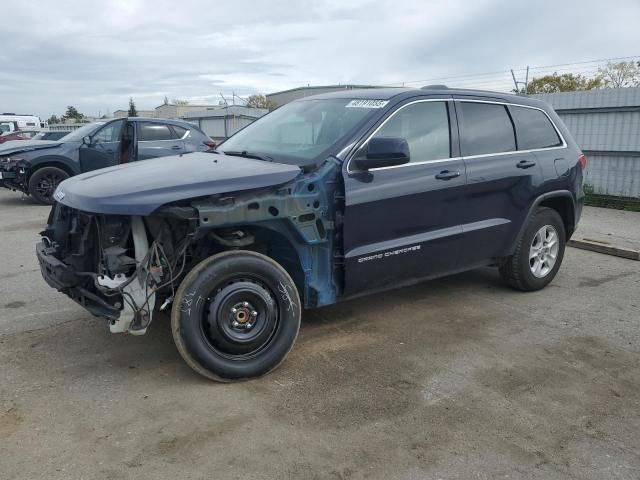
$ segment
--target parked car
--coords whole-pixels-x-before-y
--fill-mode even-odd
[[[0,144],[2,144],[10,141],[19,140],[25,140],[29,139],[25,136],[23,136],[21,131],[19,130],[13,130],[15,131],[0,132]]]
[[[61,131],[55,130],[53,131],[48,131],[40,132],[32,138],[34,140],[59,140],[70,133],[72,131]]]
[[[171,327],[178,352],[195,371],[213,380],[229,381],[258,377],[282,363],[297,337],[303,308],[316,308],[345,299],[487,265],[496,265],[507,284],[522,291],[540,290],[553,280],[562,262],[566,242],[574,232],[582,211],[584,156],[555,112],[544,102],[514,95],[438,88],[421,90],[403,89],[350,90],[296,100],[257,120],[226,141],[213,153],[201,153],[118,166],[68,179],[57,188],[54,205],[36,252],[46,281],[94,314],[107,320],[112,332],[145,333],[158,306],[161,311],[172,304]]]
[[[30,194],[37,201],[44,204],[53,202],[52,196],[58,184],[71,176],[119,164],[165,156],[207,150],[216,145],[196,126],[184,121],[136,118],[94,122],[69,133],[57,141],[32,140],[7,142],[0,149],[0,186]]]

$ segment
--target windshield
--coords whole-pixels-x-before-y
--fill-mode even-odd
[[[81,142],[83,137],[93,134],[97,129],[105,124],[105,122],[95,122],[86,125],[78,129],[71,132],[60,139],[60,141],[67,142]]]
[[[6,124],[0,124],[0,134],[11,131],[10,130],[10,125]]]
[[[325,154],[327,150],[344,137],[359,124],[387,102],[374,101],[369,103],[350,99],[329,99],[325,100],[308,100],[289,103],[256,121],[234,135],[217,148],[218,152],[231,152],[273,157],[277,162],[302,165],[318,159]]]

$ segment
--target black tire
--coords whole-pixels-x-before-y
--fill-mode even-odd
[[[564,224],[558,212],[549,208],[540,206],[531,218],[518,242],[513,255],[506,258],[504,262],[500,267],[500,273],[506,284],[515,289],[523,291],[535,291],[543,288],[552,281],[561,265],[565,251],[566,235]],[[551,226],[557,234],[558,248],[553,266],[545,274],[544,269],[538,271],[538,277],[533,271],[539,264],[540,260],[536,258],[530,258],[530,250],[538,232],[545,226]]]
[[[198,373],[212,380],[226,382],[243,380],[258,377],[271,371],[283,362],[297,338],[301,319],[301,304],[295,284],[287,272],[277,263],[268,257],[254,252],[239,250],[220,253],[208,258],[196,265],[183,280],[175,296],[171,318],[172,333],[179,353],[189,366]]]
[[[32,173],[28,183],[28,192],[38,203],[45,204],[53,204],[54,200],[53,195],[59,183],[70,177],[64,170],[54,167],[42,167]]]

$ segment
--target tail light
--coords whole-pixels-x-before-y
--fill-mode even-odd
[[[213,140],[209,139],[210,140],[205,140],[203,143],[207,146],[212,149],[214,149],[217,145]]]
[[[578,163],[582,170],[584,170],[586,167],[587,162],[586,158],[584,154],[580,154],[578,158]]]

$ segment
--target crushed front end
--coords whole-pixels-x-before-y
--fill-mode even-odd
[[[108,320],[112,332],[145,333],[152,320],[155,306],[162,310],[170,305],[183,278],[199,262],[225,250],[249,250],[269,256],[285,268],[294,280],[305,307],[311,308],[334,303],[342,287],[341,218],[343,200],[339,162],[331,159],[312,172],[298,176],[295,180],[284,185],[182,200],[160,206],[148,215],[116,215],[86,212],[69,206],[68,184],[63,184],[54,196],[59,202],[54,205],[36,252],[43,276],[49,285],[66,294],[94,315]]]
[[[0,186],[13,190],[26,192],[28,187],[27,182],[30,167],[30,163],[26,160],[19,157],[5,157],[0,159]]]
[[[180,222],[170,225],[161,218],[144,218],[137,216],[100,215],[79,211],[57,203],[51,211],[46,230],[41,233],[42,241],[37,244],[36,250],[42,274],[49,285],[66,294],[94,315],[109,320],[111,332],[126,332],[143,335],[151,322],[156,301],[163,297],[169,299],[173,291],[175,280],[181,275],[185,265],[188,245],[190,241],[189,222]]]

